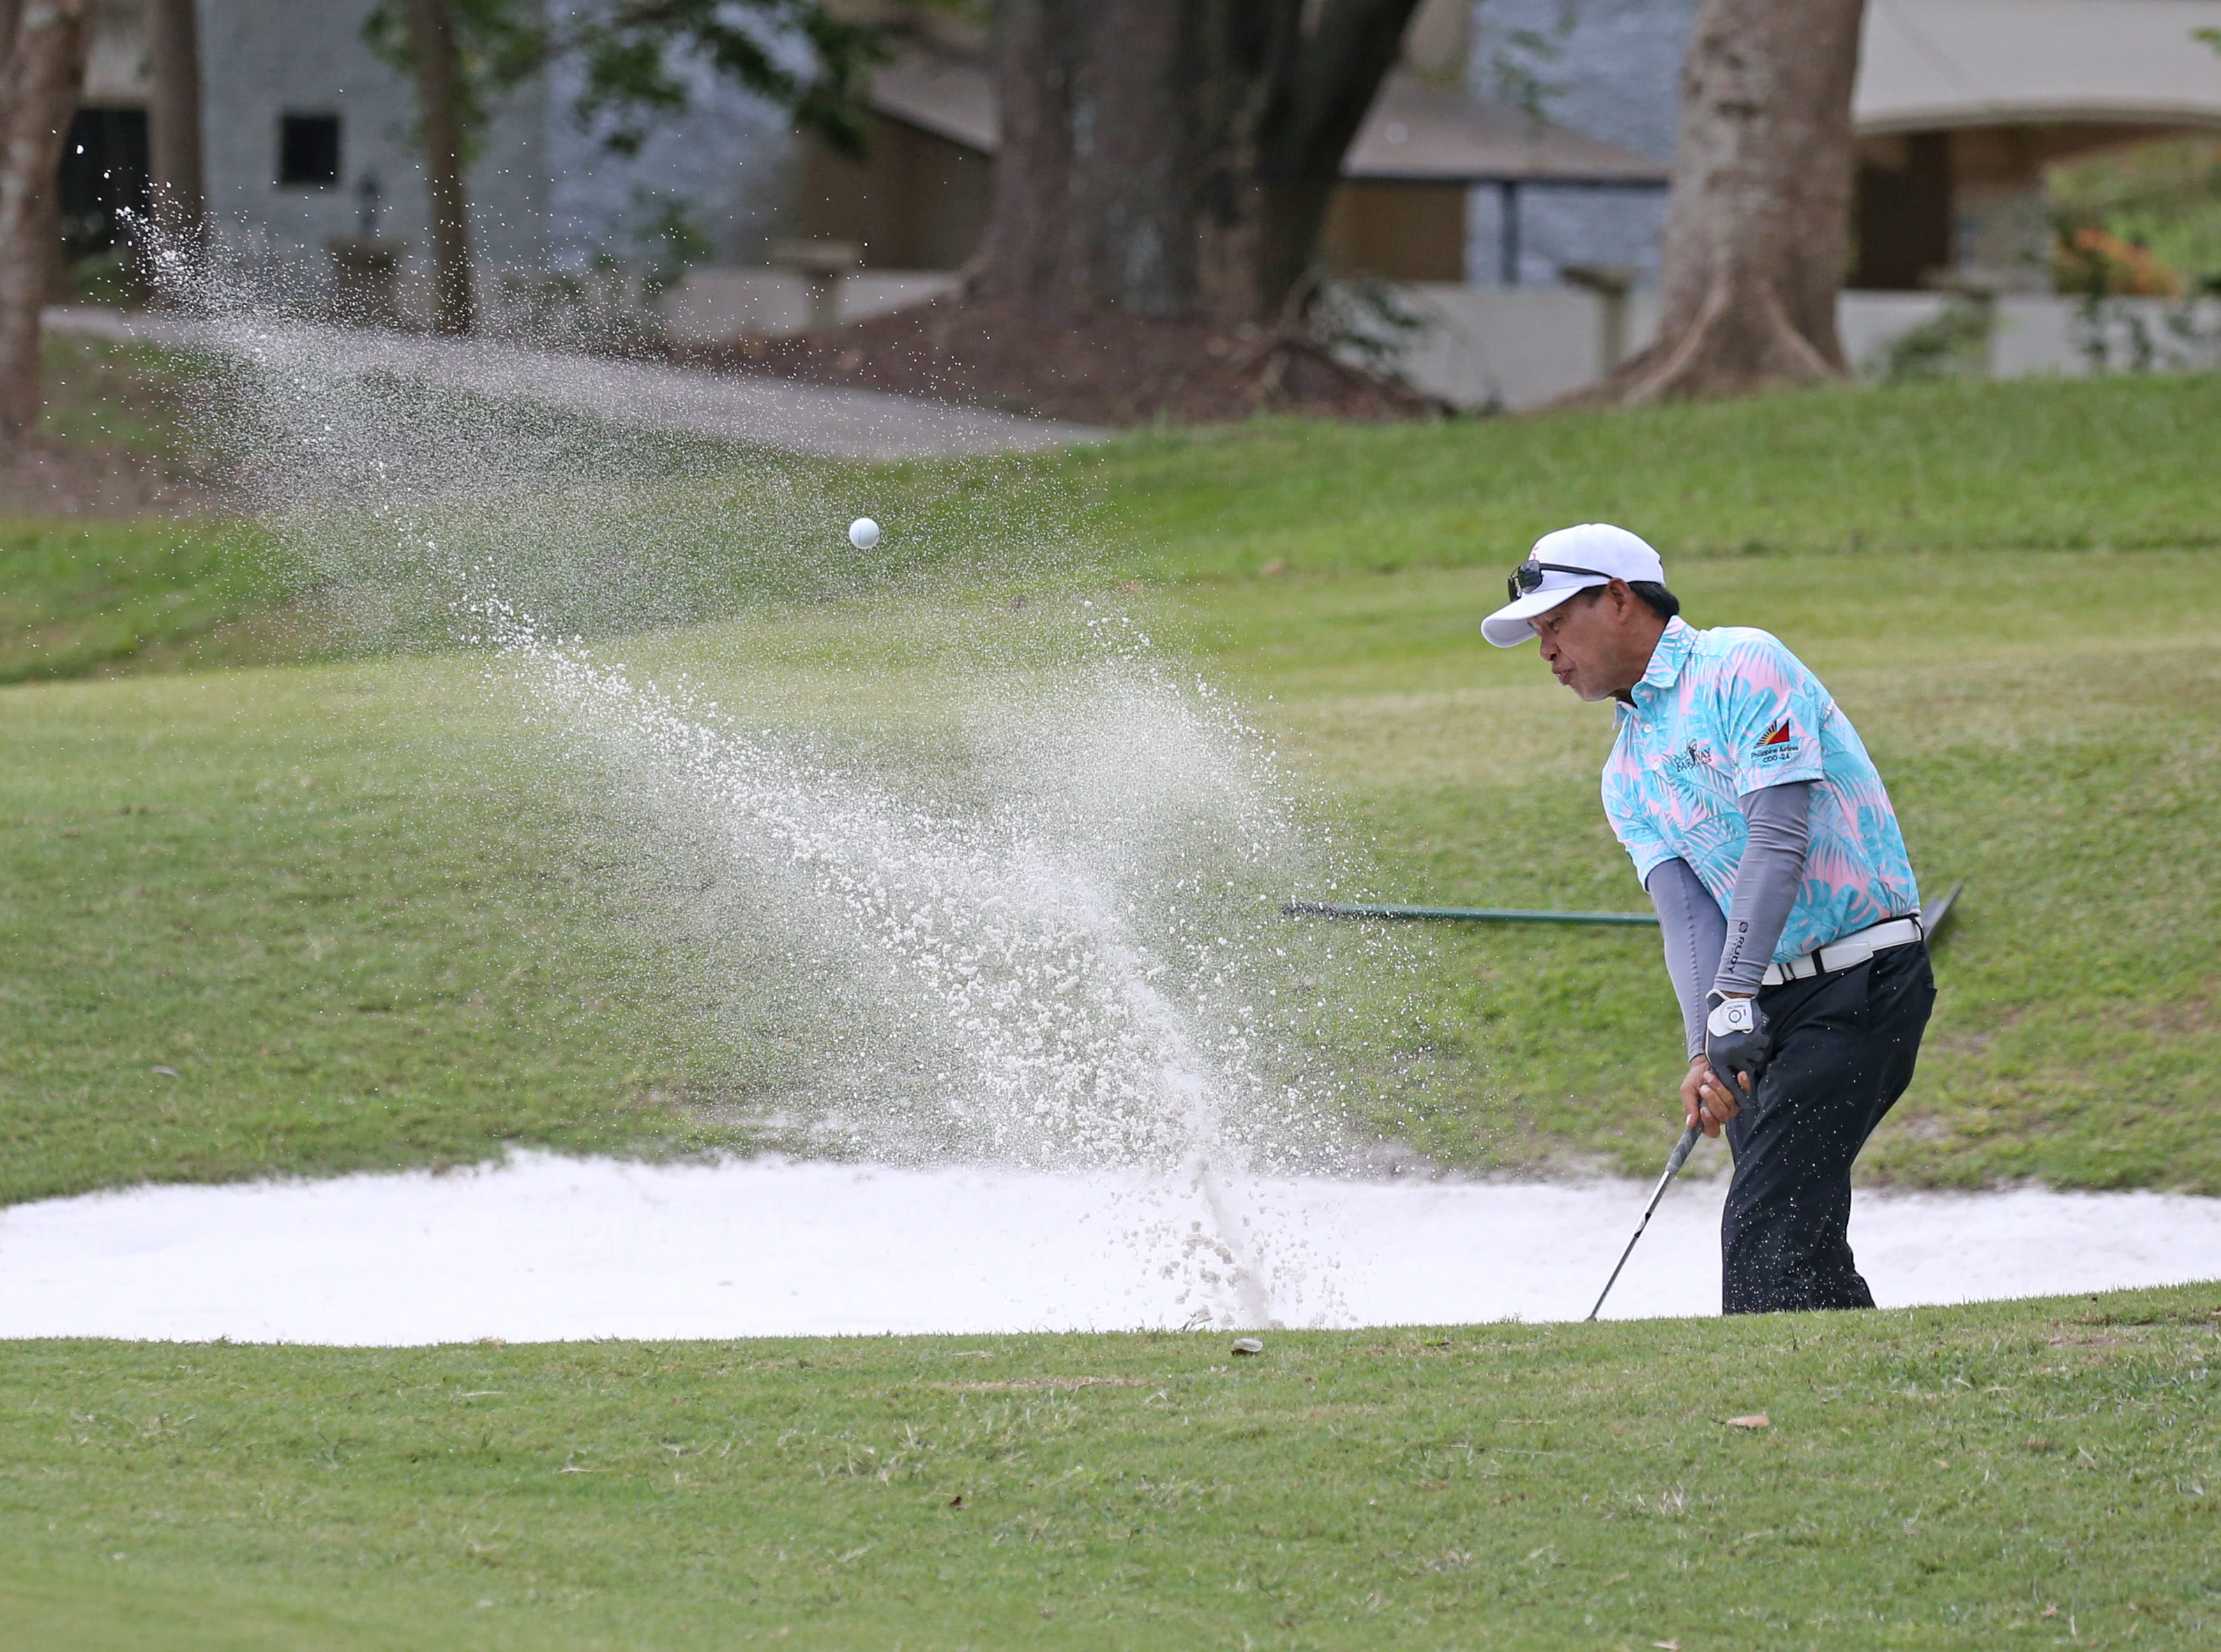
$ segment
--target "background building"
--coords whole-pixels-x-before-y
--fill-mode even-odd
[[[572,120],[576,68],[562,64],[497,108],[468,173],[476,251],[488,275],[572,271],[650,256],[643,238],[674,208],[702,231],[718,266],[761,266],[782,239],[851,245],[866,269],[932,272],[955,270],[979,243],[998,135],[984,30],[947,9],[891,5],[898,60],[876,75],[871,159],[851,164],[794,135],[783,112],[703,71],[692,75],[692,107],[657,122],[638,155],[613,156]],[[428,269],[428,197],[412,143],[413,92],[403,76],[375,59],[361,36],[373,0],[199,0],[207,209],[218,239],[278,269],[309,299],[328,281],[330,242],[372,236],[401,248],[404,269],[421,280]],[[1500,226],[1525,195],[1644,197],[1655,221],[1668,172],[1649,150],[1630,149],[1552,120],[1534,97],[1509,102],[1475,89],[1469,0],[1427,0],[1408,34],[1405,59],[1352,151],[1348,184],[1335,203],[1323,251],[1332,267],[1403,279],[1463,281],[1473,253],[1470,203],[1480,199]],[[81,256],[113,244],[119,209],[145,205],[148,83],[144,0],[107,0],[101,11],[83,107],[64,161],[71,252]],[[1493,278],[1555,273],[1553,253],[1523,260],[1498,230],[1486,254]]]
[[[1475,96],[1531,106],[1554,122],[1669,168],[1677,149],[1680,70],[1699,0],[1486,0],[1474,8],[1466,82]],[[1637,285],[1655,282],[1665,210],[1664,194],[1601,191],[1536,185],[1511,197],[1478,191],[1472,203],[1467,263],[1474,280],[1501,285],[1555,284],[1567,267],[1619,268],[1634,272]]]
[[[1941,282],[2018,291],[2049,290],[2051,228],[2044,177],[2052,166],[2110,149],[2191,132],[2221,130],[2221,56],[2196,39],[2196,30],[2221,28],[2218,0],[1868,0],[1853,116],[1859,140],[1853,287],[1906,291]],[[1482,96],[1524,92],[1555,122],[1667,164],[1676,152],[1680,71],[1698,0],[1486,0],[1475,9],[1468,83]],[[1655,281],[1664,210],[1661,198],[1535,187],[1522,191],[1517,263],[1522,282],[1550,282],[1567,266],[1624,266]],[[1483,282],[1504,266],[1505,219],[1484,194],[1473,201],[1468,269]]]
[[[986,210],[998,130],[983,29],[958,10],[872,0],[898,29],[898,60],[875,76],[871,158],[851,164],[794,136],[782,111],[701,71],[691,110],[658,122],[637,156],[611,155],[571,120],[575,72],[562,66],[497,109],[467,178],[479,255],[488,284],[650,260],[654,225],[683,212],[721,267],[695,283],[701,327],[785,327],[849,311],[789,295],[766,308],[764,268],[782,242],[818,243],[821,266],[852,259],[875,306],[937,291],[977,246]],[[1426,0],[1408,34],[1405,55],[1353,148],[1321,248],[1329,267],[1406,282],[1518,287],[1655,280],[1678,120],[1678,78],[1698,0]],[[2221,57],[2193,35],[2221,26],[2221,0],[1870,0],[1854,114],[1860,137],[1852,285],[1885,292],[1955,285],[2010,292],[2046,290],[2052,231],[2044,178],[2057,163],[2151,138],[2221,128]],[[361,40],[372,0],[199,0],[207,206],[220,239],[285,275],[288,289],[312,304],[329,288],[332,241],[372,235],[399,251],[404,272],[421,285],[429,265],[425,182],[411,145],[412,91]],[[144,0],[102,0],[82,110],[62,158],[64,227],[70,253],[82,258],[114,244],[120,210],[146,203],[148,82]]]
[[[1670,176],[1667,165],[1547,120],[1524,108],[1475,96],[1466,85],[1467,0],[1431,0],[1408,34],[1404,63],[1390,76],[1350,149],[1323,235],[1321,258],[1334,271],[1410,281],[1465,281],[1473,243],[1467,228],[1469,203],[1479,193],[1497,209],[1530,191],[1661,198]],[[874,75],[873,141],[867,160],[851,163],[811,144],[804,164],[797,224],[804,237],[854,245],[865,267],[942,271],[957,269],[978,246],[985,225],[999,127],[984,40],[944,26],[922,29],[904,41],[896,62]],[[1498,275],[1517,274],[1516,260],[1496,266]]]
[[[2049,291],[2054,229],[2045,174],[2062,162],[2169,137],[2221,130],[2221,54],[2195,37],[2199,29],[2221,29],[2221,4],[2211,0],[1871,0],[1855,115],[1860,136],[1854,285],[1874,290],[1909,289],[1943,280],[2000,291]]]
[[[222,241],[264,261],[294,266],[312,285],[324,276],[329,240],[372,234],[406,245],[421,262],[427,242],[428,203],[422,167],[412,149],[413,101],[408,83],[373,58],[360,34],[371,0],[199,0],[204,192],[212,229]],[[64,149],[62,206],[73,251],[89,251],[113,241],[116,208],[146,204],[149,68],[144,8],[130,0],[110,0],[100,9],[79,115]],[[474,228],[481,256],[491,266],[540,268],[549,257],[551,191],[546,93],[534,84],[496,110],[469,177]]]

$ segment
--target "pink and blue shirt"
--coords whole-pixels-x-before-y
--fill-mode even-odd
[[[1748,835],[1741,797],[1774,785],[1811,780],[1810,843],[1802,884],[1773,956],[1786,961],[1861,929],[1918,910],[1918,892],[1896,817],[1880,777],[1852,726],[1814,675],[1779,640],[1760,629],[1730,627],[1699,630],[1678,617],[1669,622],[1629,704],[1618,704],[1615,742],[1603,773],[1603,801],[1613,830],[1633,860],[1639,881],[1669,858],[1685,860],[1724,911],[1729,910]]]

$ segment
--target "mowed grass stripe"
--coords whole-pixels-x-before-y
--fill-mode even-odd
[[[474,1161],[521,1142],[585,1151],[687,1145],[702,1136],[680,1113],[690,1087],[704,1080],[661,1030],[686,1004],[641,982],[640,954],[598,921],[596,860],[567,830],[562,804],[517,757],[528,738],[470,660],[165,677],[9,690],[0,729],[0,1197],[16,1200],[143,1180],[197,1180]]]
[[[1125,565],[1167,578],[1253,573],[1278,560],[1302,572],[1505,565],[1542,533],[1578,519],[1616,521],[1645,534],[1668,560],[1719,555],[2026,548],[2166,548],[2217,543],[2210,433],[2221,416],[2221,374],[1842,390],[1642,410],[1445,424],[1419,429],[1282,422],[1140,437],[1065,463],[1100,485],[1110,541]]]
[[[0,726],[0,922],[7,939],[0,1187],[18,1198],[128,1182],[470,1161],[516,1142],[649,1152],[748,1142],[738,1119],[779,1081],[769,1045],[738,1048],[660,931],[629,927],[620,872],[629,846],[577,831],[570,775],[470,660],[455,658],[11,690]],[[1775,559],[1691,564],[1676,576],[1698,620],[1767,622],[1819,668],[1883,764],[1924,877],[1970,881],[1940,964],[1944,994],[1920,1078],[1869,1154],[1868,1173],[1924,1186],[2034,1177],[2062,1186],[2221,1188],[2215,1021],[2217,701],[2221,564],[2199,552]],[[1253,582],[1107,597],[1239,696],[1338,838],[1372,844],[1372,893],[1435,904],[1639,910],[1644,901],[1594,799],[1609,717],[1558,691],[1528,652],[1487,649],[1473,630],[1495,576],[1481,571]],[[1679,1029],[1650,935],[1468,928],[1406,936],[1415,973],[1350,982],[1333,1035],[1382,1127],[1452,1165],[1606,1162],[1637,1174],[1652,1167],[1680,1062]],[[1036,670],[1058,658],[1056,606],[913,606],[892,600],[631,640],[610,652],[651,676],[686,675],[746,719],[929,752],[979,682],[968,662],[992,645]]]
[[[2221,420],[2221,374],[1839,390],[1621,413],[1367,428],[1287,420],[1130,435],[1096,450],[954,463],[857,468],[755,456],[724,472],[700,453],[634,490],[638,541],[654,541],[655,579],[635,595],[664,622],[720,617],[772,599],[849,587],[1064,586],[1104,574],[1206,584],[1279,567],[1301,573],[1505,566],[1541,533],[1577,519],[1616,520],[1647,535],[1669,560],[2025,549],[2180,549],[2216,545],[2211,432]],[[0,679],[298,657],[334,644],[318,598],[263,537],[216,522],[185,525],[0,523]],[[130,442],[167,454],[190,447],[191,365],[157,351],[50,339],[47,435],[61,441]],[[623,504],[600,488],[575,499],[572,538],[623,546]],[[889,529],[880,553],[858,558],[839,535],[848,516],[867,505]],[[490,409],[451,415],[486,423],[490,452],[502,441]],[[642,444],[641,434],[610,432],[611,451]]]
[[[2221,382],[2210,377],[1831,393],[1611,416],[1356,429],[1285,422],[1134,437],[1087,455],[807,476],[809,510],[852,491],[891,523],[890,552],[854,601],[807,605],[753,589],[766,522],[704,505],[683,584],[707,624],[601,646],[650,673],[685,669],[751,717],[927,761],[985,660],[1022,674],[1058,671],[1075,585],[1239,695],[1341,841],[1370,844],[1374,893],[1442,904],[1641,908],[1593,798],[1607,722],[1474,634],[1505,561],[1541,527],[1614,516],[1657,539],[1694,618],[1773,629],[1823,673],[1883,761],[1924,875],[1971,881],[1943,962],[1944,995],[1922,1077],[1868,1158],[1870,1174],[1959,1186],[2003,1178],[2221,1191],[2214,1003],[2217,598],[2208,447]],[[791,1075],[776,1017],[735,1036],[730,988],[662,968],[675,951],[621,886],[628,847],[580,830],[571,788],[459,659],[9,691],[0,723],[0,1198],[129,1183],[470,1161],[516,1142],[635,1151],[739,1144]],[[1450,1164],[1652,1164],[1669,1112],[1679,1035],[1649,936],[1468,929],[1406,936],[1417,973],[1353,984],[1336,1036],[1380,1125]],[[307,647],[267,535],[134,524],[22,531],[9,560],[10,672],[140,668]],[[65,379],[93,386],[61,425],[176,443],[159,357],[72,345]],[[635,503],[654,516],[688,486],[748,491],[739,473],[649,486]],[[153,385],[111,415],[119,372]],[[602,529],[626,508],[597,494]]]

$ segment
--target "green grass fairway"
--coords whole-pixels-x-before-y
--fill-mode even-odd
[[[2221,845],[2207,827],[2221,804],[2221,562],[2207,553],[1963,553],[1692,562],[1673,578],[1696,623],[1761,623],[1816,668],[1859,728],[1890,784],[1918,872],[1933,893],[1961,877],[1970,887],[1937,955],[1943,997],[1916,1084],[1864,1161],[1868,1174],[1950,1186],[2029,1175],[2070,1186],[2172,1185],[2221,1192],[2221,1027],[2213,1016],[2221,929]],[[1530,648],[1496,651],[1473,628],[1504,589],[1493,571],[1343,577],[1182,591],[1161,601],[1156,629],[1204,652],[1329,799],[1328,813],[1363,823],[1378,848],[1380,896],[1417,904],[1641,910],[1649,904],[1603,820],[1596,792],[1611,718],[1556,686]],[[1420,1142],[1455,1159],[1603,1148],[1626,1171],[1648,1173],[1683,1061],[1655,931],[1438,926],[1429,935],[1439,1057],[1467,1074],[1455,1093],[1498,1098],[1509,1115],[1466,1104],[1412,1125]]]
[[[730,1122],[765,1081],[685,1033],[687,999],[648,974],[593,899],[598,851],[566,835],[552,785],[460,658],[45,685],[9,691],[0,728],[0,1192],[17,1198],[128,1182],[474,1159],[514,1141],[646,1150],[741,1139]],[[1924,876],[1971,880],[1939,965],[1944,995],[1919,1080],[1868,1155],[1868,1173],[1936,1186],[2032,1175],[2066,1186],[2163,1186],[2221,1192],[2221,1050],[2212,1012],[2221,845],[2205,826],[2221,801],[2221,565],[2208,554],[2080,552],[1699,560],[1676,579],[1699,621],[1763,618],[1823,673],[1883,764]],[[1110,596],[1240,695],[1329,821],[1373,840],[1377,892],[1408,901],[1635,910],[1644,901],[1594,802],[1607,718],[1557,690],[1528,651],[1488,649],[1472,629],[1498,576],[1478,570],[1244,582]],[[1400,1052],[1430,1075],[1416,1103],[1385,1102],[1390,1128],[1452,1164],[1513,1164],[1595,1155],[1644,1174],[1669,1136],[1679,1025],[1649,931],[1443,929],[1420,936],[1412,1002],[1432,1031]],[[749,716],[816,725],[935,718],[953,695],[948,637],[985,622],[892,599],[633,640],[616,653],[651,673],[686,673]]]
[[[1223,1336],[1138,1335],[343,1350],[47,1342],[0,1347],[0,1643],[70,1649],[609,1648],[1246,1648],[1942,1649],[2009,1644],[2192,1648],[2221,1640],[2221,1292],[2211,1287],[1957,1309],[1735,1321],[1271,1335],[1262,1358],[1231,1359]]]
[[[515,1140],[588,1150],[699,1138],[679,1109],[701,1086],[657,1029],[668,996],[643,987],[627,949],[583,915],[576,894],[589,871],[514,758],[519,730],[487,710],[469,660],[135,678],[7,690],[0,742],[0,1198],[9,1201],[139,1180],[219,1180],[289,1169],[319,1172],[479,1160]]]
[[[306,616],[289,613],[282,605],[291,584],[256,529],[233,522],[187,520],[178,523],[91,522],[0,523],[0,685],[152,669],[203,668],[314,652],[321,644]]]
[[[579,493],[579,531],[599,555],[642,522],[654,541],[632,571],[687,628],[604,646],[649,670],[684,669],[732,704],[780,723],[917,731],[943,714],[964,668],[949,636],[1021,635],[1090,594],[1233,690],[1340,838],[1370,843],[1373,893],[1437,904],[1642,908],[1593,796],[1608,722],[1475,634],[1505,565],[1538,529],[1581,516],[1614,516],[1655,537],[1695,621],[1765,624],[1818,668],[1882,761],[1924,879],[1971,880],[1940,966],[1944,995],[1919,1080],[1867,1157],[1868,1174],[1938,1186],[2030,1175],[2065,1186],[2221,1188],[2216,810],[2221,571],[2212,548],[2221,376],[1836,391],[1620,415],[1361,429],[1286,422],[1137,436],[1079,455],[858,472],[799,463],[720,472],[698,453],[644,461],[637,490]],[[261,530],[209,522],[0,527],[0,678],[140,675],[0,690],[0,1198],[133,1182],[472,1159],[516,1142],[647,1151],[740,1142],[776,1075],[734,1040],[703,1046],[698,1002],[649,967],[605,899],[607,853],[572,833],[560,798],[464,658],[157,675],[143,669],[299,654],[316,641],[286,601],[303,579]],[[1353,1004],[1344,1027],[1382,1123],[1450,1164],[1655,1163],[1680,1064],[1674,1014],[1648,932],[1442,929],[1405,937],[1420,966],[1380,1004]],[[57,341],[53,437],[182,451],[177,365],[152,354]],[[854,560],[837,535],[853,505],[889,521],[888,550]],[[560,536],[566,495],[549,493],[529,532]],[[817,599],[853,572],[860,595]]]
[[[1503,572],[1542,533],[1580,519],[1634,526],[1661,550],[1669,567],[1698,555],[1852,554],[1863,551],[2209,547],[2218,544],[2212,432],[2221,419],[2221,373],[2187,376],[1842,390],[1638,411],[1410,427],[1357,427],[1286,421],[1136,439],[1062,462],[1102,488],[1102,528],[1129,566],[1166,578],[1254,573],[1279,560],[1299,572],[1480,565]]]
[[[0,1649],[868,1648],[1795,1649],[2221,1645],[2221,1286],[1957,1309],[1749,1320],[1271,1335],[1262,1359],[1234,1359],[1223,1336],[1100,1335],[353,1350],[63,1342],[0,1343]],[[1378,896],[1426,903],[1641,909],[1594,796],[1609,719],[1476,635],[1507,564],[1543,529],[1600,516],[1653,536],[1694,620],[1770,628],[1818,668],[1881,762],[1924,879],[1971,885],[1938,966],[1944,994],[1918,1081],[1866,1158],[1868,1176],[1955,1186],[2005,1178],[2221,1192],[2221,566],[2213,447],[2221,377],[1827,393],[1618,416],[1359,429],[1283,423],[1136,436],[1088,454],[951,467],[715,466],[684,453],[636,491],[574,489],[598,516],[524,548],[592,553],[672,628],[596,646],[658,679],[682,673],[748,718],[923,753],[982,681],[972,642],[1020,672],[1079,614],[1123,613],[1236,698]],[[559,783],[539,735],[467,655],[338,660],[314,590],[260,529],[0,523],[0,1204],[115,1186],[479,1161],[516,1145],[652,1155],[760,1143],[807,1035],[756,978],[710,981],[624,893],[636,872]],[[1450,1165],[1654,1167],[1673,1132],[1680,1031],[1649,932],[1440,929],[1400,936],[1401,975],[1342,982],[1340,1042],[1381,1126]],[[185,452],[172,362],[59,341],[54,439]],[[865,509],[891,527],[878,562],[829,561],[816,547]]]
[[[39,434],[50,440],[77,446],[133,452],[174,460],[190,459],[197,447],[191,416],[197,363],[188,357],[150,345],[125,345],[94,336],[48,331],[42,335],[43,403]]]
[[[822,593],[824,545],[842,582],[870,582],[912,566],[935,584],[982,573],[992,580],[1084,579],[1104,571],[1174,583],[1246,579],[1276,565],[1299,573],[1480,566],[1501,572],[1541,533],[1580,518],[1619,521],[1652,539],[1677,574],[1691,560],[1973,550],[2209,548],[2220,544],[2212,433],[2221,425],[2221,374],[1836,391],[1624,413],[1367,428],[1289,421],[1136,435],[1071,454],[856,470],[803,460],[758,460],[722,481],[675,451],[669,466],[692,481],[651,504],[654,512],[684,524],[700,565],[659,555],[655,605],[714,618],[777,589]],[[24,675],[22,636],[41,625],[46,677],[119,664],[117,613],[172,601],[177,572],[119,529],[72,529],[85,545],[74,566],[16,554],[0,532],[0,681]],[[185,365],[155,352],[59,337],[49,340],[47,434],[58,441],[130,444],[171,454],[192,445],[179,409]],[[268,561],[234,554],[222,573],[229,589],[278,600],[288,589]],[[877,559],[849,558],[838,536],[849,516],[868,509],[891,530]],[[187,638],[176,614],[146,635],[154,663],[177,663]],[[247,659],[258,642],[253,632],[226,635],[210,664]],[[277,657],[297,658],[305,640],[288,625],[260,644]],[[89,591],[106,592],[108,612],[72,604]],[[204,628],[236,616],[205,608]]]

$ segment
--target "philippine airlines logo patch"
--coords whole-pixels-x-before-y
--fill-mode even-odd
[[[1790,719],[1785,717],[1774,725],[1758,743],[1757,756],[1761,761],[1777,761],[1787,758],[1792,751],[1792,740]]]

